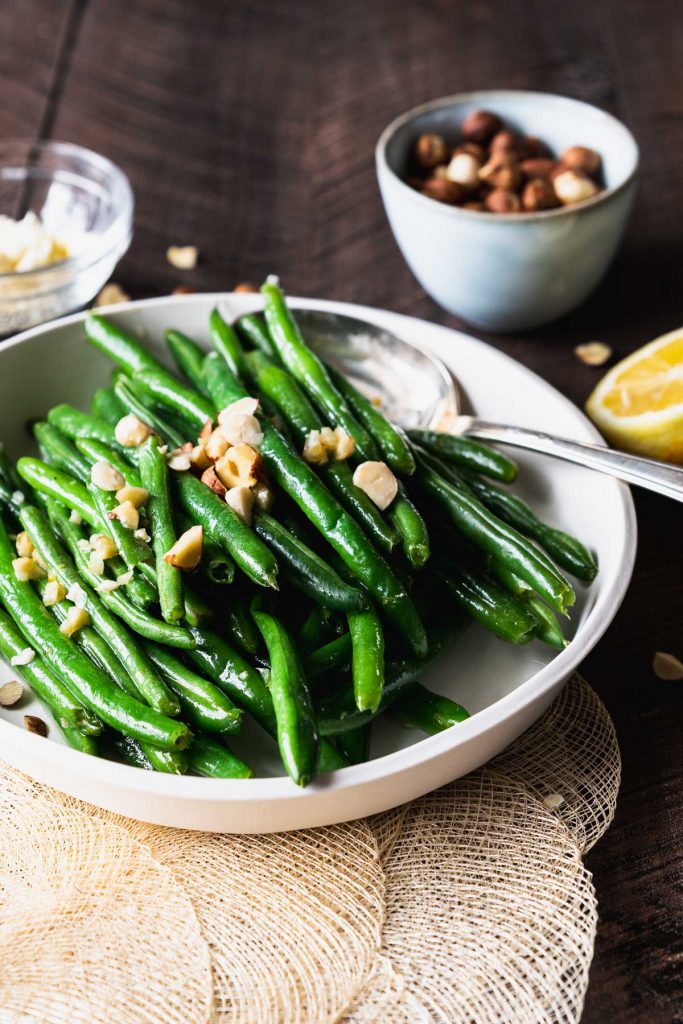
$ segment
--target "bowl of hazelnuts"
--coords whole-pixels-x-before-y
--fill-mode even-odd
[[[396,240],[409,266],[426,291],[445,309],[484,329],[505,332],[531,328],[560,317],[582,302],[596,287],[616,252],[634,198],[639,150],[629,130],[614,117],[586,103],[551,94],[502,90],[473,93],[432,101],[401,116],[385,129],[376,148],[377,174],[384,204]]]

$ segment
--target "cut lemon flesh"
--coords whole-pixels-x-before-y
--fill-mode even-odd
[[[683,327],[659,338],[640,349],[613,367],[598,384],[586,403],[587,412],[611,444],[623,449],[667,461],[683,463]]]

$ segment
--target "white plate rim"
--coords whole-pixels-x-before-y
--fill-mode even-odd
[[[609,627],[625,595],[633,571],[637,546],[637,524],[632,496],[627,486],[615,481],[624,516],[625,544],[622,561],[610,588],[601,594],[569,646],[514,690],[450,730],[420,740],[404,748],[359,765],[350,766],[324,776],[307,789],[300,789],[286,777],[229,780],[161,774],[91,756],[24,731],[13,723],[0,718],[0,739],[6,739],[11,747],[21,747],[44,762],[71,770],[86,769],[90,778],[105,785],[113,784],[153,797],[214,802],[250,803],[275,799],[289,803],[305,800],[312,789],[324,788],[329,794],[386,779],[417,764],[426,764],[462,744],[484,737],[571,675]],[[544,379],[507,354],[464,332],[417,317],[357,304],[289,296],[291,304],[350,315],[396,330],[415,322],[471,346],[483,348],[494,358],[515,366],[572,413],[585,439],[604,443],[602,436],[578,407]],[[96,309],[99,314],[112,315],[163,306],[231,302],[238,316],[259,309],[263,303],[259,295],[246,293],[204,292],[191,295],[154,297]],[[81,322],[91,310],[85,310],[26,330],[2,343],[0,353],[41,334]]]

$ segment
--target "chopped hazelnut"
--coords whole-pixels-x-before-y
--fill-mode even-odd
[[[188,246],[170,246],[166,253],[168,262],[177,269],[182,269],[186,270],[195,268],[198,260],[198,247],[190,245]]]
[[[39,717],[31,715],[24,715],[24,725],[27,730],[28,731],[42,737],[47,737],[48,731],[46,723]]]
[[[202,526],[196,524],[183,533],[164,556],[164,560],[176,568],[185,571],[192,571],[196,569],[202,559],[204,538]]]
[[[90,475],[92,483],[102,490],[116,492],[125,485],[125,479],[120,471],[105,460],[100,460],[92,466]]]
[[[108,282],[99,292],[94,301],[94,306],[96,307],[120,304],[130,301],[130,296],[122,289],[120,285],[114,282]]]
[[[549,180],[542,178],[533,178],[524,187],[522,194],[522,206],[525,211],[531,212],[556,208],[559,204],[553,186]]]
[[[71,637],[76,632],[89,624],[90,617],[86,609],[74,605],[69,608],[65,619],[61,624],[59,628],[61,633],[67,637]]]
[[[10,707],[16,704],[23,696],[24,690],[21,684],[17,680],[12,680],[0,685],[0,706],[5,707]]]
[[[366,461],[357,466],[353,475],[353,483],[367,494],[380,510],[386,509],[395,498],[398,490],[398,483],[396,478],[385,462],[377,461]]]
[[[492,155],[488,161],[479,171],[479,180],[494,188],[516,189],[521,181],[521,174],[518,161],[514,155],[505,152]]]
[[[42,579],[45,575],[44,569],[38,564],[34,558],[28,557],[20,557],[11,561],[15,576],[19,581],[24,582]]]
[[[124,501],[115,507],[112,511],[108,513],[108,518],[118,520],[125,529],[136,530],[139,526],[140,518],[138,510],[131,501]]]
[[[215,462],[228,450],[229,443],[222,430],[221,427],[217,427],[210,435],[205,445],[205,452],[208,459]]]
[[[237,486],[228,490],[225,496],[225,501],[247,525],[251,525],[251,517],[254,498],[252,491],[247,487],[241,486]]]
[[[248,444],[242,443],[228,449],[226,453],[217,461],[214,468],[217,475],[226,488],[230,488],[241,485],[251,487],[256,483],[261,460],[258,452]]]
[[[482,166],[480,161],[471,154],[462,152],[454,154],[446,170],[446,176],[449,180],[458,184],[469,191],[475,190],[479,185],[479,172]]]
[[[563,205],[571,205],[582,202],[592,197],[599,191],[597,185],[586,175],[581,172],[572,170],[564,170],[553,178],[553,186],[557,197]]]
[[[118,443],[125,447],[136,447],[141,445],[153,432],[149,426],[141,420],[135,414],[131,413],[121,418],[117,423],[115,429],[115,436]]]
[[[103,560],[106,560],[116,556],[119,552],[116,544],[110,536],[102,533],[96,533],[91,535],[89,541],[91,549],[98,553]],[[120,497],[121,491],[117,495],[118,501],[122,500]]]
[[[211,463],[205,444],[199,444],[194,446],[190,454],[190,461],[192,468],[202,473]]]
[[[560,161],[566,168],[582,172],[595,180],[599,179],[601,172],[601,167],[602,163],[600,154],[590,148],[582,146],[572,146],[567,149],[561,154]]]
[[[415,160],[419,165],[428,170],[446,162],[448,157],[448,149],[444,138],[438,134],[432,133],[425,133],[419,137],[415,144],[414,151]]]
[[[116,498],[120,503],[129,501],[138,509],[147,503],[149,497],[149,493],[145,488],[129,485],[125,485],[116,492]],[[113,557],[110,555],[103,555],[103,557]]]
[[[17,535],[15,543],[17,554],[21,557],[31,557],[33,554],[35,549],[32,541],[27,532],[23,531]]]
[[[322,465],[328,462],[328,452],[322,442],[321,434],[321,430],[310,430],[305,439],[302,454],[303,459],[310,464]]]
[[[56,579],[52,579],[47,582],[43,591],[42,598],[43,604],[47,607],[53,606],[61,602],[66,597],[66,588]]]
[[[213,466],[209,466],[201,475],[200,481],[221,497],[224,497],[226,491],[225,487],[218,477]]]

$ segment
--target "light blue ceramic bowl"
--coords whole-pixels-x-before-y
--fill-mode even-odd
[[[618,247],[634,198],[639,157],[637,144],[628,129],[614,117],[588,104],[557,95],[524,91],[490,90],[447,97],[419,106],[397,118],[383,131],[376,148],[376,166],[381,193],[391,227],[407,263],[425,290],[445,309],[482,328],[502,332],[521,331],[553,320],[572,310],[592,292],[607,269]],[[423,195],[403,182],[409,152],[416,138],[424,132],[437,132],[457,140],[459,127],[470,110],[491,109],[512,129],[542,138],[557,155],[571,145],[586,145],[602,154],[606,188],[594,198],[576,206],[534,213],[499,215],[446,206]]]

